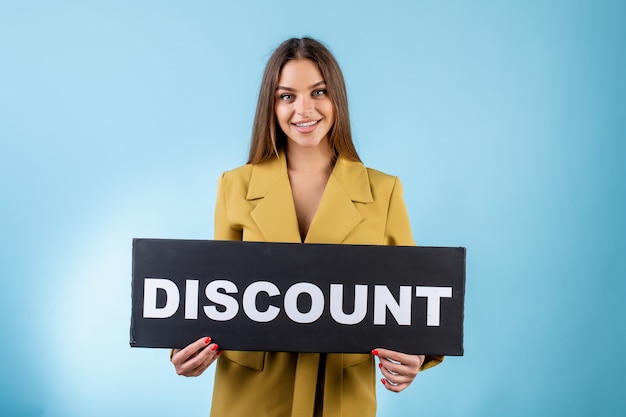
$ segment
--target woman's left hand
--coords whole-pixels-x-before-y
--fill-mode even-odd
[[[381,348],[377,348],[372,351],[373,355],[378,356],[379,360],[379,367],[384,377],[381,381],[386,389],[395,392],[399,392],[407,388],[413,381],[417,375],[425,359],[425,355],[412,355]]]

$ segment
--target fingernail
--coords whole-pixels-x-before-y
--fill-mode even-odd
[[[381,382],[384,386],[386,384],[386,380],[385,379],[381,379]]]
[[[371,354],[375,356],[378,356],[379,353],[377,349],[375,349],[371,351]]]
[[[209,344],[211,341],[211,337],[206,337],[204,342],[205,344]]]
[[[379,368],[380,369],[384,368],[383,367],[382,363],[380,363],[378,364]]]
[[[211,350],[215,351],[220,347],[216,344],[214,344],[211,348]]]

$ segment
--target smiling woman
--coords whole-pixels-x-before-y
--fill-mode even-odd
[[[318,146],[324,140],[323,146],[331,153],[331,149],[326,138],[334,122],[333,104],[327,94],[326,84],[320,71],[315,63],[307,59],[289,61],[283,68],[276,93],[278,97],[276,101],[275,110],[278,124],[289,140],[291,145],[306,148]]]
[[[397,178],[366,167],[362,164],[352,142],[345,84],[338,64],[328,49],[315,39],[287,39],[270,57],[262,81],[254,124],[248,164],[223,174],[220,180],[215,213],[215,239],[272,242],[389,245],[414,246],[400,182]],[[376,376],[375,356],[379,357],[383,385],[390,391],[399,392],[408,387],[420,371],[438,364],[444,358],[437,356],[410,355],[375,346],[365,347],[361,351],[372,349],[372,354],[219,351],[218,341],[205,336],[181,350],[173,350],[171,359],[179,375],[198,376],[217,360],[211,416],[320,416],[325,415],[372,416],[376,414],[375,380]]]
[[[335,58],[324,45],[311,39],[290,39],[279,46],[269,60],[265,70],[259,94],[253,129],[248,163],[255,164],[276,155],[277,151],[286,147],[288,136],[281,125],[278,130],[276,124],[280,122],[278,107],[283,100],[289,102],[297,99],[298,91],[293,91],[294,87],[299,87],[315,101],[328,99],[332,105],[332,119],[327,135],[332,148],[350,160],[360,161],[352,140],[346,88],[342,72]],[[324,117],[331,117],[325,113]],[[299,85],[287,85],[293,83]],[[307,70],[302,72],[297,70]]]

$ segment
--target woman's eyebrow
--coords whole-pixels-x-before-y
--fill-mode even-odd
[[[308,87],[310,89],[312,89],[320,86],[326,84],[324,80],[322,80],[315,83]],[[282,86],[278,86],[277,85],[276,90],[280,90],[295,91],[295,89],[288,87]]]
[[[325,80],[320,80],[322,81],[319,81],[310,86],[309,89],[312,89],[321,85],[327,84],[325,82]]]

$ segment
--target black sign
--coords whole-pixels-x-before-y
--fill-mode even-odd
[[[377,346],[413,354],[462,355],[465,281],[465,248],[341,245],[150,239],[133,239],[132,310],[130,344],[135,347],[183,347],[203,336],[210,336],[223,350],[367,353]]]

